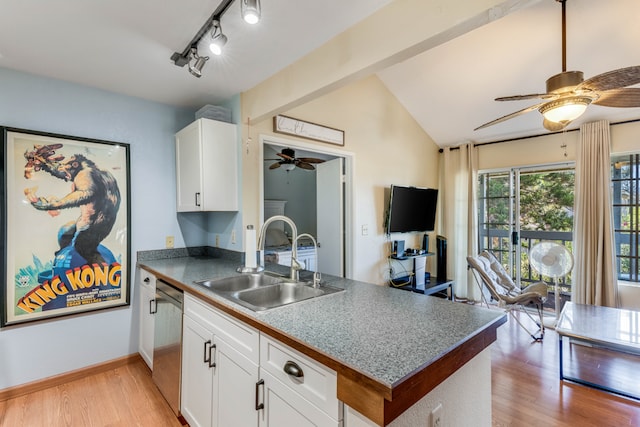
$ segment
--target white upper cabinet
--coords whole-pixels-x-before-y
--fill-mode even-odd
[[[236,132],[236,125],[203,118],[195,121],[176,134],[177,209],[178,212],[202,211],[238,211],[238,148]]]

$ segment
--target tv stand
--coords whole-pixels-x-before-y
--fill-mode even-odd
[[[389,258],[396,260],[407,260],[411,259],[413,262],[413,276],[394,279],[390,280],[390,286],[395,288],[427,295],[431,295],[443,292],[447,294],[448,299],[454,300],[453,280],[439,280],[434,276],[429,275],[425,271],[425,257],[436,255],[431,252],[420,254],[399,256],[393,255]]]
[[[426,257],[436,255],[431,252],[426,252],[421,254],[404,254],[401,256],[393,255],[389,258],[396,260],[412,260],[413,268],[413,278],[411,281],[414,286],[420,288],[424,288],[426,280],[426,270],[425,265]]]

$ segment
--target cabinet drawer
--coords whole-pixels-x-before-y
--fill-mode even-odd
[[[140,269],[140,282],[142,287],[148,289],[149,289],[153,292],[155,292],[156,284],[156,279],[155,275],[143,269]]]
[[[185,294],[184,307],[184,313],[188,316],[212,330],[214,334],[218,336],[233,348],[242,354],[257,365],[259,362],[259,334],[257,330],[245,324],[234,319],[211,306],[197,299],[190,295]]]
[[[323,411],[337,421],[342,420],[342,405],[337,398],[337,376],[335,372],[293,349],[261,333],[260,338],[260,366],[280,381]],[[292,362],[302,370],[302,376],[298,377],[285,372],[285,365]]]

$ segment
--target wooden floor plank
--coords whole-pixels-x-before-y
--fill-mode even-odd
[[[67,383],[0,402],[0,427],[114,427],[118,426],[165,427],[180,427],[181,424],[153,383],[148,369],[141,359],[129,364]]]

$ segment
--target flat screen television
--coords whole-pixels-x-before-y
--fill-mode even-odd
[[[389,203],[387,219],[387,234],[398,232],[421,232],[434,231],[438,190],[429,188],[423,188],[392,185],[390,191]]]

